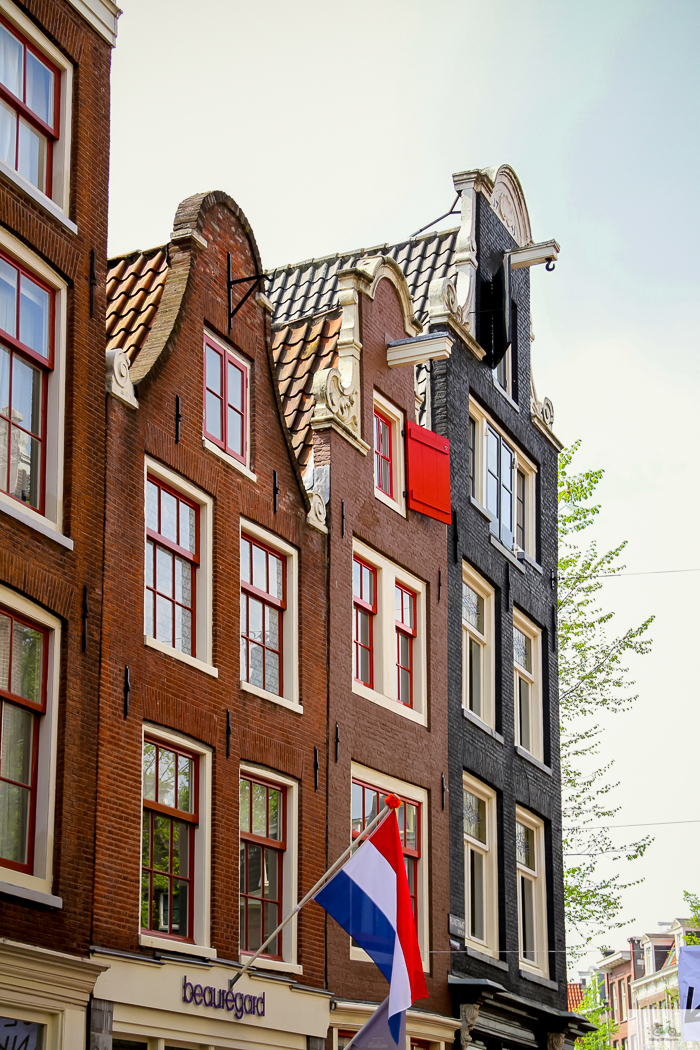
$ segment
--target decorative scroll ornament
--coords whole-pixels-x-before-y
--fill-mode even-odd
[[[565,1033],[553,1033],[551,1032],[547,1034],[547,1050],[563,1050],[566,1037]]]
[[[349,380],[345,380],[338,368],[324,369],[315,374],[313,385],[313,392],[315,403],[312,425],[317,427],[325,422],[335,422],[359,439],[360,433],[359,404],[359,365],[352,368]]]
[[[130,374],[129,361],[126,355],[121,349],[106,352],[106,381],[105,386],[107,394],[115,397],[131,408],[139,408],[134,392],[134,388]]]
[[[471,1032],[476,1023],[479,1012],[479,1004],[460,1004],[461,1031],[460,1033],[462,1050],[468,1050],[469,1045],[472,1041]]]
[[[330,496],[330,465],[313,466],[313,450],[308,470],[304,473],[304,484],[307,489],[310,501],[310,509],[307,515],[307,522],[321,532],[327,533],[327,506]]]
[[[311,505],[307,517],[307,522],[320,531],[327,532],[326,519],[326,506],[320,493],[316,491],[312,491],[309,495]]]
[[[530,408],[533,421],[540,420],[550,431],[553,427],[554,415],[554,411],[552,402],[549,398],[545,397],[542,402],[538,401],[534,384],[534,380],[531,373],[531,397]]]

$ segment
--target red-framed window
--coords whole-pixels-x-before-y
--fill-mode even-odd
[[[36,811],[39,719],[46,709],[48,653],[48,632],[43,628],[5,608],[0,608],[0,865],[31,874],[33,867],[33,851]]]
[[[401,800],[401,806],[396,811],[414,918],[417,917],[418,864],[420,859],[420,804],[398,795]],[[353,778],[352,783],[351,812],[351,827],[352,839],[357,838],[367,825],[377,816],[387,792]]]
[[[240,854],[239,883],[240,948],[242,953],[256,951],[282,920],[283,886],[283,860],[286,847],[286,788],[244,772],[239,780],[239,814]],[[281,959],[281,939],[279,934],[266,949],[265,955]]]
[[[13,259],[0,252],[0,490],[41,512],[44,508],[47,391],[49,375],[53,368],[55,292]]]
[[[374,453],[375,487],[388,496],[393,498],[393,466],[392,443],[392,422],[375,408],[374,413]]]
[[[286,606],[286,557],[250,536],[242,534],[240,548],[241,610],[241,679],[276,695],[283,695],[283,619]]]
[[[43,193],[52,196],[52,160],[53,146],[59,136],[60,71],[7,21],[0,17],[0,156],[4,161]]]
[[[199,761],[198,756],[176,746],[146,737],[143,743],[142,887],[141,892],[141,928],[165,936],[193,941],[194,862],[195,830],[198,823],[198,785]]]
[[[146,512],[147,539],[146,550],[145,630],[147,635],[189,655],[196,654],[195,608],[196,592],[196,573],[199,562],[199,506],[149,474],[147,481]]]
[[[248,389],[248,368],[239,357],[210,340],[204,339],[204,435],[242,463],[246,463],[248,415],[247,409]]]
[[[354,679],[372,688],[373,684],[373,640],[374,618],[377,612],[376,583],[376,569],[355,556],[353,560],[353,643]]]
[[[395,588],[395,613],[397,656],[396,660],[397,668],[397,697],[400,702],[409,707],[413,707],[413,641],[416,636],[416,597],[414,593],[397,582]]]

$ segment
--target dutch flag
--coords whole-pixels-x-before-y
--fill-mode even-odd
[[[394,1041],[398,1043],[403,1014],[416,1000],[428,997],[405,868],[396,814],[393,810],[358,849],[352,857],[315,896],[316,900],[374,961],[390,984],[388,1003],[388,1022]]]

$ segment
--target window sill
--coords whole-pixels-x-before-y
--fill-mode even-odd
[[[75,548],[73,540],[63,535],[54,522],[36,512],[27,510],[10,497],[0,493],[0,511],[33,529],[42,535],[53,540],[70,551]]]
[[[266,958],[258,957],[253,965],[253,969],[261,969],[277,971],[283,973],[291,973],[299,975],[303,975],[303,968],[301,964]],[[240,964],[244,966],[250,955],[243,953],[240,958]]]
[[[49,893],[2,881],[0,884],[0,893],[58,909],[63,909],[63,902],[62,898]]]
[[[519,561],[523,561],[531,567],[541,575],[545,574],[543,568],[523,550],[519,550],[517,553],[517,557]]]
[[[413,708],[409,708],[395,699],[387,697],[383,694],[378,692],[359,682],[352,680],[352,691],[356,694],[408,720],[423,726],[427,725],[427,717]]]
[[[544,977],[526,970],[519,969],[519,976],[520,978],[550,989],[556,991],[559,987],[558,983],[550,980]]]
[[[70,232],[77,235],[78,231],[77,225],[69,219],[63,210],[50,198],[40,191],[2,160],[0,158],[0,173],[10,180],[16,187],[66,228]]]
[[[519,406],[508,393],[507,391],[502,388],[495,378],[493,378],[493,384],[495,388],[499,393],[509,404],[515,411],[519,413]]]
[[[507,558],[521,573],[525,574],[525,570],[516,557],[492,532],[490,535],[490,543]]]
[[[169,657],[180,661],[217,679],[219,673],[217,668],[205,662],[181,652],[164,643],[160,642],[153,638],[145,635],[144,640],[145,645]]]
[[[242,463],[218,447],[216,444],[203,436],[202,441],[203,448],[220,458],[221,460],[234,468],[250,480],[257,483],[257,476],[252,472]]]
[[[465,952],[469,957],[506,971],[508,970],[508,966],[507,962],[501,960],[483,951],[478,950],[465,943]]]
[[[550,767],[545,764],[521,746],[516,744],[514,749],[518,755],[532,764],[551,777],[552,775],[552,771]]]
[[[504,743],[504,738],[501,734],[497,732],[480,718],[463,706],[462,711],[464,718],[470,722],[502,744]]]
[[[403,517],[406,518],[406,511],[403,503],[395,500],[384,493],[375,486],[374,493],[376,499]]]
[[[174,939],[139,933],[139,944],[144,947],[153,948],[181,955],[192,955],[200,957],[213,959],[217,958],[217,952],[214,948]]]
[[[490,523],[493,519],[491,514],[475,497],[470,495],[470,502],[473,507]]]
[[[351,944],[350,949],[350,960],[354,961],[371,963],[374,967],[374,960],[362,949]],[[430,971],[430,964],[423,956],[421,950],[421,959],[424,972],[429,973]]]
[[[243,680],[240,680],[240,688],[244,691],[249,692],[256,696],[293,711],[298,714],[303,714],[303,707],[300,703],[296,703],[282,696],[277,695],[255,686]]]

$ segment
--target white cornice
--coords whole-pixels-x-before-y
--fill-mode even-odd
[[[81,15],[113,48],[116,44],[117,32],[117,21],[122,12],[120,8],[111,0],[68,0]]]

